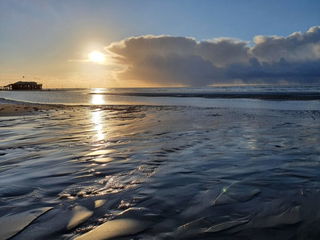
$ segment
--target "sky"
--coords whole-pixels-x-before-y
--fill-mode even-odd
[[[260,83],[320,83],[320,65],[320,1],[316,0],[201,0],[86,0],[0,0],[0,85],[21,80],[39,81],[49,88],[72,87],[142,87],[165,86],[205,86],[213,84]],[[98,61],[87,56],[94,51],[104,54],[104,61]]]

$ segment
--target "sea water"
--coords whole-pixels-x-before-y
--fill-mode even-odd
[[[300,86],[234,86],[222,87],[200,88],[139,88],[105,89],[101,88],[89,89],[48,89],[44,91],[0,91],[0,98],[36,103],[76,105],[151,105],[180,106],[210,107],[245,108],[266,109],[319,110],[320,86]],[[292,96],[300,96],[300,99],[286,99],[284,94],[289,94]],[[272,97],[268,100],[259,98],[264,93]],[[305,95],[315,97],[310,100],[305,98]],[[270,100],[283,100],[275,102]],[[228,94],[226,97],[220,94]]]

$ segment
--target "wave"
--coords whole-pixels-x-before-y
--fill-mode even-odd
[[[9,99],[0,97],[0,104],[10,104],[38,106],[49,106],[61,108],[68,108],[79,107],[95,109],[100,108],[98,109],[109,110],[128,110],[130,111],[137,108],[141,109],[142,108],[152,108],[165,109],[169,109],[188,108],[195,108],[191,106],[169,105],[160,105],[156,104],[152,105],[144,104],[94,104],[96,105],[90,104],[73,104],[51,103],[42,103],[26,101]]]
[[[168,93],[164,92],[107,92],[105,93],[91,93],[89,94],[110,95],[127,96],[150,97],[168,97],[191,98],[198,98],[221,99],[250,99],[273,100],[320,100],[320,92],[249,92],[251,93],[245,92],[233,92],[223,93],[219,92],[201,93],[180,93],[176,92],[176,93],[172,92]]]
[[[61,106],[69,106],[65,104],[53,103],[44,103],[34,102],[28,101],[18,100],[7,98],[0,97],[0,104],[15,104],[32,105],[44,105]],[[79,106],[81,106],[80,104]]]
[[[1,97],[0,100],[0,105],[1,103],[4,104],[36,104],[38,103],[28,102],[29,101],[16,100],[8,98],[5,98]]]

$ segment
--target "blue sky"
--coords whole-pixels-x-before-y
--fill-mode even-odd
[[[266,1],[258,0],[179,0],[116,0],[112,1],[92,0],[70,0],[66,1],[58,0],[0,0],[0,65],[2,65],[1,81],[10,74],[23,74],[57,76],[57,72],[72,72],[76,72],[77,65],[67,67],[64,63],[69,59],[77,58],[94,48],[101,49],[112,42],[117,41],[130,37],[150,34],[157,35],[187,36],[202,40],[224,37],[236,38],[246,41],[251,41],[255,35],[275,35],[286,36],[297,31],[307,31],[310,27],[320,25],[320,0],[270,0]]]

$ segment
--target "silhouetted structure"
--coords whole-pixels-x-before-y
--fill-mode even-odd
[[[42,84],[38,84],[37,82],[30,82],[18,81],[18,82],[4,86],[4,89],[7,90],[42,90]]]

